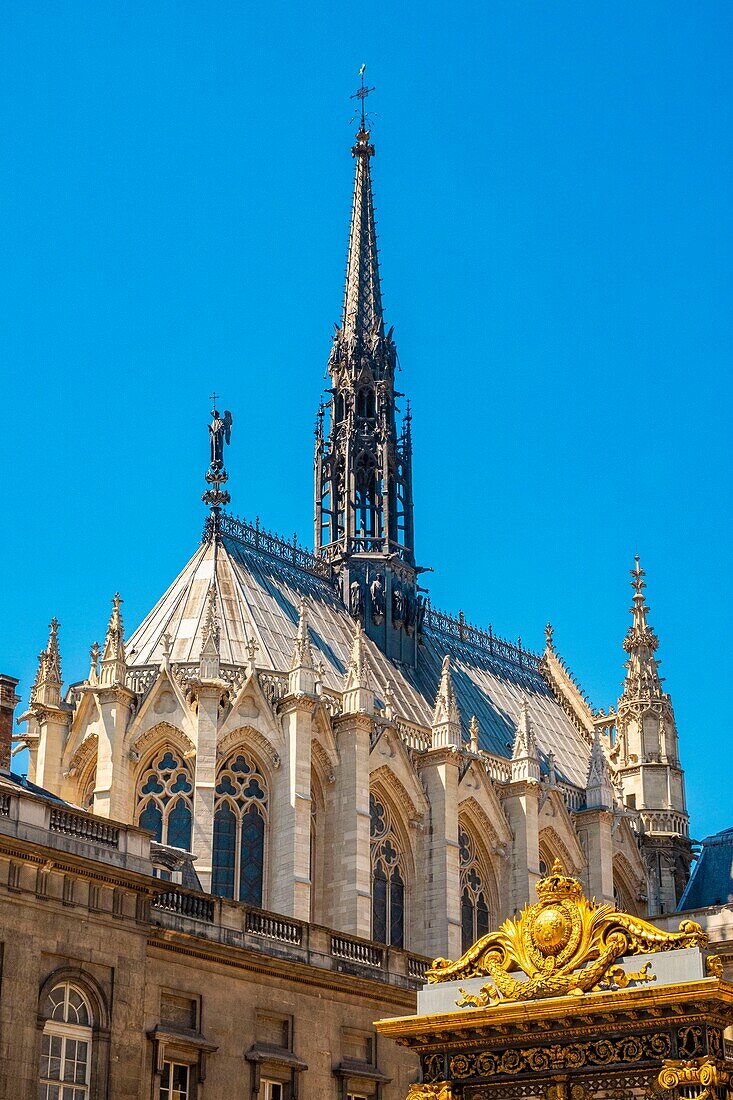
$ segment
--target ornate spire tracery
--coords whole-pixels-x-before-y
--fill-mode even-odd
[[[662,696],[662,680],[658,671],[658,662],[654,656],[659,644],[656,634],[647,621],[648,607],[644,596],[645,582],[645,571],[641,568],[638,554],[635,558],[635,566],[631,571],[631,584],[634,592],[631,610],[632,623],[624,640],[624,648],[629,656],[625,666],[627,671],[624,688],[623,698],[628,699],[642,696]]]
[[[352,152],[356,164],[342,316],[335,332],[328,365],[331,381],[330,400],[319,412],[316,427],[315,466],[315,552],[333,564],[342,577],[344,598],[355,617],[362,619],[367,633],[389,654],[414,664],[418,600],[415,583],[410,411],[398,429],[395,384],[397,357],[391,327],[388,332],[384,323],[371,175],[371,160],[375,153],[364,112]],[[362,82],[357,98],[363,103],[367,91]]]
[[[46,648],[39,654],[37,673],[31,692],[31,702],[51,706],[59,706],[61,701],[61,692],[62,684],[60,655],[58,641],[59,620],[54,616],[49,625],[49,637]]]
[[[120,610],[122,599],[117,592],[112,601],[113,607],[106,633],[102,655],[100,675],[100,682],[102,686],[124,686],[126,675],[126,664],[124,646],[124,626]]]

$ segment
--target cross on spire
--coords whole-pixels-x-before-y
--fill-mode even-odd
[[[361,104],[361,129],[363,132],[366,128],[365,101],[369,94],[375,90],[375,88],[366,86],[364,76],[366,68],[366,64],[362,64],[359,73],[361,82],[360,86],[357,90],[350,98],[359,100]]]

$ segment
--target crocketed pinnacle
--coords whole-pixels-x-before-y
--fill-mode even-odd
[[[291,658],[291,670],[295,670],[300,668],[311,669],[315,668],[313,653],[310,638],[306,603],[302,601],[299,607],[299,618],[297,634]]]
[[[638,554],[635,558],[635,565],[631,572],[631,584],[634,592],[631,610],[632,622],[623,643],[625,649],[629,656],[625,666],[627,671],[624,687],[624,698],[632,698],[643,694],[652,696],[662,693],[662,682],[658,670],[658,662],[654,655],[658,647],[658,639],[647,620],[649,609],[645,601],[644,590],[646,585]]]
[[[442,661],[441,676],[435,702],[432,725],[432,748],[438,748],[451,747],[460,748],[462,741],[460,713],[452,681],[450,656],[446,655]]]
[[[383,321],[377,245],[370,168],[370,160],[375,151],[368,130],[360,129],[351,152],[356,160],[356,168],[347,264],[346,282],[341,332],[347,343],[353,345],[383,334]]]
[[[217,594],[215,582],[212,578],[208,589],[200,659],[200,674],[202,679],[213,680],[219,677],[220,640],[220,627],[217,612]]]
[[[595,728],[592,745],[586,787],[586,805],[588,809],[610,809],[613,805],[613,790],[609,765],[601,742],[599,729]]]
[[[35,703],[56,706],[60,705],[62,684],[61,675],[61,665],[58,641],[59,621],[54,617],[49,625],[49,639],[46,647],[39,655],[37,672],[31,694],[31,701]]]
[[[120,610],[122,599],[117,592],[112,601],[113,606],[106,633],[102,656],[100,681],[103,686],[120,685],[125,685],[126,667],[124,645],[124,626]]]

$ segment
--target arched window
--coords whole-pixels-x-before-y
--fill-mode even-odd
[[[405,878],[399,843],[388,809],[375,795],[370,794],[370,824],[372,871],[372,938],[379,942],[401,948],[405,946]]]
[[[242,753],[230,756],[218,773],[214,821],[212,893],[258,906],[263,904],[265,837],[267,806],[267,786],[261,773]]]
[[[137,791],[137,818],[139,826],[152,832],[158,842],[166,844],[189,851],[191,847],[193,781],[189,766],[178,750],[167,747],[158,751],[152,758],[140,778]]]
[[[492,922],[488,904],[487,884],[480,865],[473,839],[465,829],[460,829],[459,835],[460,884],[461,888],[462,952],[464,952],[489,931]]]
[[[89,1003],[83,993],[71,983],[65,982],[52,987],[42,1007],[42,1014],[46,1019],[42,1035],[39,1077],[39,1100],[88,1100],[91,1070],[92,1036],[92,1015]]]

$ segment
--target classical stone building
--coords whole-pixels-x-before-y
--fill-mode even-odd
[[[398,414],[395,341],[383,318],[371,183],[373,148],[363,115],[354,147],[355,181],[343,311],[328,364],[331,386],[318,414],[315,453],[315,547],[313,552],[229,515],[224,452],[233,428],[231,414],[213,411],[205,534],[187,564],[140,625],[126,632],[120,595],[115,595],[102,646],[93,644],[88,674],[64,690],[57,620],[39,659],[21,743],[29,748],[29,782],[67,805],[87,811],[98,829],[106,818],[141,845],[139,828],[151,833],[166,859],[187,868],[189,891],[171,886],[190,919],[199,902],[219,930],[239,912],[267,912],[302,928],[324,928],[373,960],[407,951],[414,980],[425,956],[457,957],[467,945],[534,897],[534,885],[558,857],[597,899],[617,900],[632,914],[674,911],[689,875],[688,821],[674,713],[657,671],[657,637],[649,624],[643,569],[635,561],[624,692],[614,708],[594,712],[556,650],[550,626],[540,653],[434,609],[421,588],[413,510],[411,414]],[[0,737],[7,765],[16,682],[7,676],[0,685]],[[152,890],[135,879],[121,903],[109,882],[110,927],[124,928],[114,905],[133,907],[132,895]],[[139,966],[153,966],[149,939],[132,937]],[[161,987],[194,988],[160,970]],[[230,941],[221,932],[218,967]],[[146,926],[130,909],[124,920]]]

